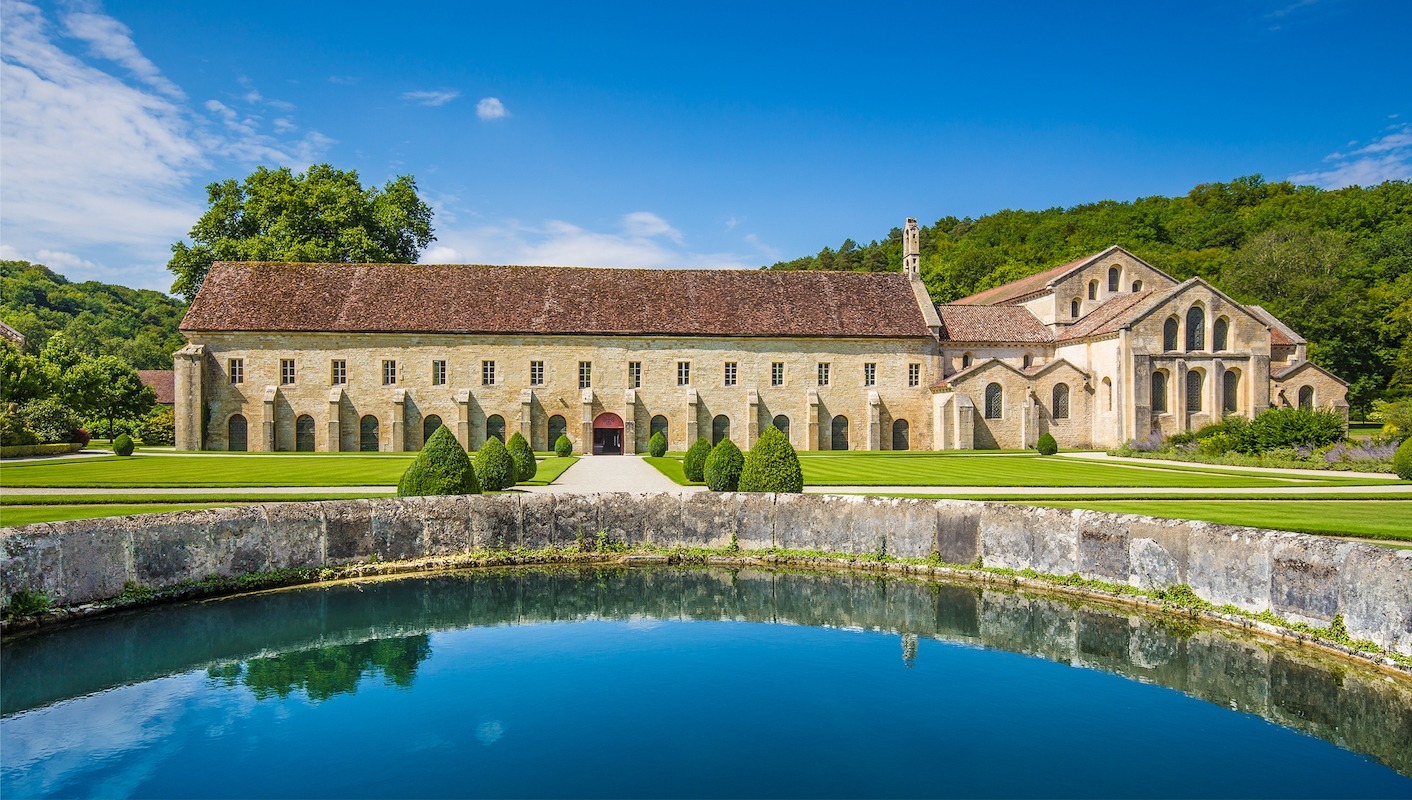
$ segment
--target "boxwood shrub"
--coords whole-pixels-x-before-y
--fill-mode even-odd
[[[130,436],[125,433],[121,433],[112,442],[113,451],[116,455],[125,457],[131,455],[134,450],[134,443]]]
[[[1056,439],[1050,433],[1046,432],[1039,437],[1036,444],[1036,450],[1042,455],[1048,456],[1056,454],[1059,449]]]
[[[711,442],[704,436],[698,438],[689,449],[684,457],[683,466],[684,473],[687,480],[698,483],[704,481],[704,467],[705,461],[712,448]]]
[[[648,445],[648,451],[650,456],[659,458],[665,455],[668,445],[666,438],[660,430],[651,436]]]
[[[482,489],[486,491],[497,491],[513,487],[516,482],[516,468],[513,458],[503,443],[497,437],[490,437],[476,454],[472,462]]]
[[[398,484],[398,496],[409,496],[481,494],[481,488],[470,458],[447,427],[442,426],[427,440],[422,449],[404,473]]]
[[[534,478],[537,473],[537,463],[535,456],[526,439],[519,431],[511,436],[506,448],[514,461],[516,481],[523,482]]]
[[[1401,478],[1405,480],[1412,480],[1412,436],[1401,443],[1395,452],[1392,462],[1394,472]]]
[[[573,451],[573,445],[571,439],[566,435],[561,435],[556,441],[554,445],[554,449],[556,456],[563,458],[571,455]]]
[[[799,493],[803,489],[802,472],[797,454],[784,434],[772,425],[766,429],[745,457],[737,490],[744,492],[766,492]]]
[[[744,461],[744,456],[730,438],[723,438],[710,452],[705,460],[703,472],[705,481],[710,490],[720,492],[732,492],[737,490]]]

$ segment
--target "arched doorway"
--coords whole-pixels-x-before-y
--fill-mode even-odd
[[[369,452],[376,452],[380,450],[379,421],[374,415],[366,415],[360,419],[360,451]]]
[[[843,416],[836,416],[832,418],[831,427],[831,450],[849,450],[849,422],[847,418]]]
[[[553,450],[559,438],[566,434],[567,426],[565,417],[558,415],[552,415],[548,421],[548,443],[547,450]]]
[[[242,415],[236,414],[229,418],[228,425],[227,450],[232,451],[246,451],[248,447],[248,428],[246,418]]]
[[[892,429],[892,450],[898,450],[905,451],[910,449],[910,431],[908,421],[904,419],[897,419],[893,422]]]
[[[622,418],[610,412],[605,412],[597,417],[593,423],[593,455],[622,455],[622,440],[624,424]]]
[[[486,421],[486,442],[491,438],[499,438],[503,444],[506,440],[505,433],[505,419],[500,415],[496,414],[488,417]]]
[[[718,415],[713,418],[712,425],[712,446],[718,444],[724,439],[730,437],[730,419],[725,415]]]
[[[296,451],[303,452],[314,452],[316,445],[315,430],[315,422],[311,415],[301,415],[296,418],[295,425]]]
[[[774,417],[772,421],[772,425],[784,434],[785,438],[789,440],[790,426],[790,419],[785,415],[781,414]]]
[[[435,434],[437,429],[443,426],[441,418],[437,415],[429,415],[423,419],[422,431],[423,435],[423,445]]]

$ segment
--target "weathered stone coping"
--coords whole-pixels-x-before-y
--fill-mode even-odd
[[[1086,578],[1148,590],[1188,584],[1196,595],[1217,607],[1229,605],[1250,613],[1268,612],[1292,622],[1326,627],[1339,615],[1349,635],[1412,656],[1412,551],[1287,532],[1100,512],[969,502],[833,496],[702,493],[688,495],[607,493],[598,495],[499,495],[328,501],[278,504],[30,525],[6,530],[0,537],[0,592],[5,600],[19,590],[42,591],[57,604],[70,605],[117,598],[129,583],[158,590],[209,577],[469,555],[478,552],[571,548],[600,534],[629,547],[775,549],[923,559]]]

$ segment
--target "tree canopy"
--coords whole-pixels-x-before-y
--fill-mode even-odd
[[[323,163],[296,175],[288,168],[271,169],[261,166],[239,183],[231,178],[207,186],[209,209],[188,232],[192,244],[174,242],[168,267],[176,276],[171,292],[192,300],[214,261],[348,262],[353,263],[412,263],[433,239],[430,207],[417,195],[415,179],[407,175],[399,176],[380,189],[363,187],[356,171],[342,171]]]

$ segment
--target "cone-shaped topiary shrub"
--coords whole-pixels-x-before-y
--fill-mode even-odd
[[[446,426],[438,428],[403,474],[398,484],[398,496],[408,496],[481,494],[481,488],[469,456]]]
[[[554,450],[557,457],[567,457],[571,455],[573,450],[573,446],[572,442],[567,435],[561,435],[556,441],[554,445]]]
[[[1412,480],[1412,436],[1401,443],[1394,453],[1392,462],[1393,470],[1399,477],[1405,480]]]
[[[738,486],[738,492],[766,492],[799,493],[803,488],[802,473],[798,456],[785,435],[772,425],[766,429],[745,457]]]
[[[703,473],[705,481],[709,489],[720,492],[732,492],[737,490],[744,461],[744,456],[736,445],[729,438],[725,438],[712,448],[705,461]]]
[[[519,431],[510,437],[507,448],[515,464],[515,475],[517,483],[531,480],[537,473],[537,462],[534,454],[527,441]]]
[[[474,469],[484,491],[497,491],[512,487],[516,482],[516,467],[513,459],[503,443],[497,437],[490,437],[472,459]]]
[[[660,457],[664,456],[668,446],[666,438],[660,430],[649,438],[648,449],[649,454],[653,457]]]
[[[131,438],[125,433],[118,436],[112,443],[113,451],[117,456],[130,456],[134,450],[134,444]]]
[[[712,448],[710,441],[704,436],[697,439],[689,449],[684,457],[683,466],[685,477],[690,481],[698,483],[704,481],[704,467],[705,461]]]
[[[1050,433],[1046,432],[1039,437],[1036,444],[1036,450],[1042,455],[1048,456],[1056,454],[1059,448],[1055,439]]]

